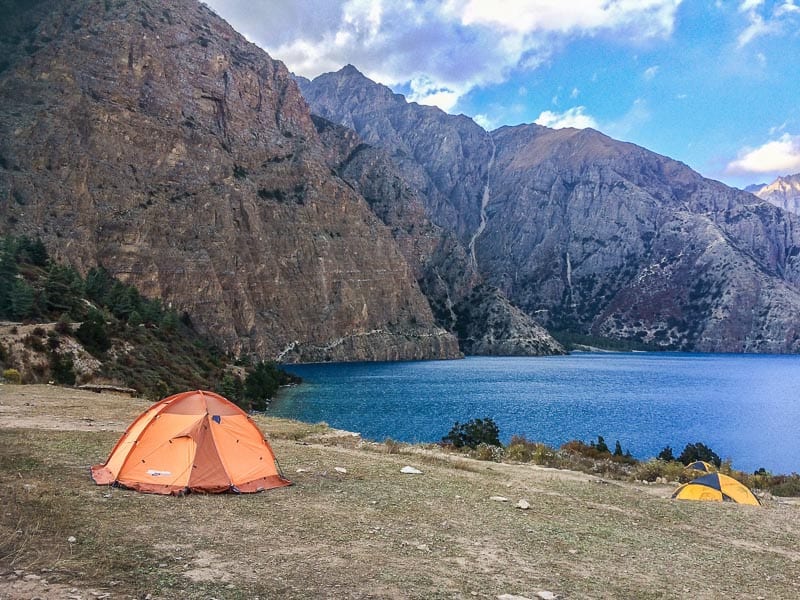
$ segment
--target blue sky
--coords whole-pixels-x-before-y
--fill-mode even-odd
[[[361,0],[206,0],[207,4],[245,36],[296,73],[310,78],[352,63],[367,76],[420,103],[435,105],[453,114],[465,113],[487,128],[533,122],[554,127],[590,127],[684,162],[704,175],[738,187],[773,180],[776,176],[800,172],[800,4],[795,0]]]

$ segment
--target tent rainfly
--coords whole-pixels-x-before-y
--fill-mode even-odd
[[[686,469],[699,471],[707,473],[711,473],[716,471],[716,468],[711,464],[705,461],[697,460],[686,465]]]
[[[171,396],[156,403],[144,412],[131,424],[115,446],[105,463],[91,467],[91,476],[98,485],[116,484],[142,492],[178,495],[189,492],[212,493],[230,492],[241,493],[255,492],[291,484],[281,473],[272,449],[257,426],[245,411],[218,394],[207,391],[188,391]]]
[[[727,502],[733,502],[752,505],[760,505],[760,501],[756,497],[747,487],[731,477],[715,472],[698,478],[677,488],[672,496],[673,499]]]

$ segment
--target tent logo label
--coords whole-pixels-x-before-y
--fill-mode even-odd
[[[147,470],[147,474],[154,477],[166,476],[170,476],[173,474],[169,471],[161,471],[152,469],[148,469],[150,470]]]

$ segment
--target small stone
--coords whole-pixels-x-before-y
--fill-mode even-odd
[[[516,503],[515,507],[518,508],[522,510],[526,510],[530,509],[530,504],[527,500],[523,499],[521,499]]]
[[[578,554],[578,550],[574,549],[570,549],[569,548],[568,553],[574,555]]]
[[[296,471],[296,473],[305,473],[309,472],[309,470],[304,468],[297,468]]]
[[[430,552],[430,547],[426,544],[421,544],[416,546],[417,550],[428,552]]]
[[[69,536],[67,539],[68,543],[73,544],[77,542],[77,540],[75,536]]]
[[[23,576],[23,580],[26,581],[38,581],[42,579],[39,575],[33,574],[27,574]]]
[[[540,591],[536,593],[536,596],[542,600],[555,600],[557,595],[552,592],[548,591]]]
[[[406,474],[422,474],[422,471],[414,467],[408,465],[403,467],[400,471],[401,473]]]
[[[347,469],[343,467],[335,467],[334,470],[339,473],[344,474],[348,473],[347,472]]]
[[[510,594],[502,594],[498,596],[497,595],[497,600],[531,600],[530,598],[518,595]]]
[[[501,496],[492,496],[491,495],[490,500],[498,502],[509,502],[508,498]]]

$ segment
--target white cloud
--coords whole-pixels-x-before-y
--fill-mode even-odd
[[[726,172],[730,174],[765,173],[793,173],[800,172],[800,135],[796,136],[785,133],[779,138],[768,142],[757,148],[744,148],[739,154],[738,158],[728,164]]]
[[[465,92],[457,87],[449,87],[440,85],[429,77],[423,75],[414,78],[410,82],[411,94],[407,97],[410,101],[422,104],[437,106],[446,111],[452,110],[460,97]]]
[[[618,38],[635,42],[649,38],[668,36],[673,30],[677,9],[683,0],[571,0],[509,0],[501,6],[481,0],[344,0],[321,2],[317,0],[271,0],[265,3],[246,0],[205,0],[208,4],[236,28],[296,73],[309,78],[353,64],[372,79],[390,86],[400,86],[414,90],[412,100],[437,105],[446,110],[452,109],[463,96],[474,89],[506,81],[512,70],[536,70],[575,36],[591,36],[601,32],[612,33]]]
[[[773,25],[765,22],[759,14],[753,12],[749,17],[750,24],[741,32],[737,39],[738,46],[743,47],[758,37],[768,34],[772,31]]]
[[[644,71],[643,76],[645,80],[649,81],[654,79],[658,72],[660,67],[657,64],[648,68]]]
[[[745,13],[748,25],[742,30],[737,39],[740,49],[759,37],[769,35],[780,35],[788,31],[796,31],[797,27],[796,17],[800,17],[800,8],[795,4],[795,0],[787,0],[768,11],[763,0],[743,0],[739,6],[739,12]]]
[[[800,13],[800,8],[796,5],[794,0],[790,0],[781,5],[777,7],[775,12],[777,16],[782,16],[786,14],[795,14]]]
[[[672,31],[676,11],[682,0],[574,0],[567,2],[548,0],[504,0],[501,9],[494,3],[483,0],[450,0],[449,5],[454,13],[459,13],[465,25],[481,24],[497,27],[503,30],[526,34],[541,31],[566,33],[578,31],[583,32],[602,29],[624,29],[633,26],[635,36],[646,37],[669,35]]]
[[[579,129],[590,128],[599,129],[597,121],[591,116],[587,114],[585,106],[578,106],[569,109],[561,113],[557,113],[550,111],[543,111],[535,121],[536,124],[558,129],[571,127]]]
[[[651,112],[645,99],[638,98],[633,101],[631,106],[626,113],[619,118],[602,126],[602,131],[615,138],[623,140],[628,140],[636,136],[637,134],[651,118]]]
[[[477,114],[472,117],[474,121],[484,129],[488,131],[491,131],[496,128],[496,124],[488,115],[482,114]]]
[[[762,5],[764,2],[764,0],[743,0],[739,7],[739,11],[744,12],[755,9]]]

